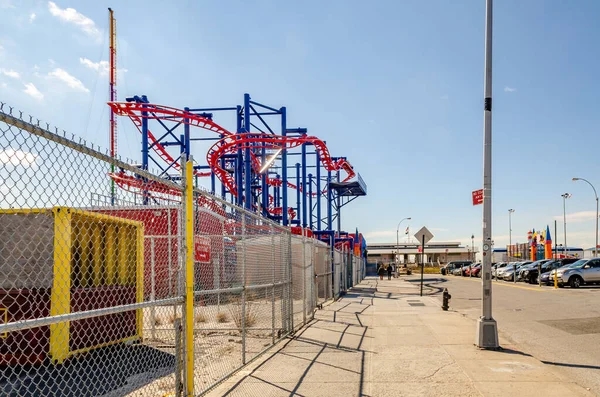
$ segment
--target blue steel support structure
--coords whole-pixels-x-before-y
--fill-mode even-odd
[[[329,184],[331,181],[331,171],[327,171],[327,179],[328,183],[327,184],[328,188],[327,189],[327,230],[333,230],[332,220],[333,204],[332,190],[329,188]]]
[[[309,218],[309,227],[311,230],[314,229],[313,214],[313,198],[312,200],[313,190],[312,186],[313,184],[313,176],[312,174],[308,174],[308,196]]]
[[[318,152],[315,154],[316,158],[316,186],[317,194],[316,198],[317,226],[316,224],[317,230],[322,230],[321,223],[322,223],[321,212],[321,198],[322,194],[321,183],[321,169],[320,156]]]
[[[281,186],[282,192],[282,222],[283,226],[288,226],[289,222],[287,210],[288,206],[287,170],[287,151],[284,147],[281,153],[282,159],[282,182]],[[280,107],[281,119],[281,132],[282,136],[287,136],[287,122],[286,107]]]
[[[148,121],[147,117],[149,112],[143,111],[142,114],[142,169],[147,171],[149,167],[149,138]],[[144,190],[143,195],[143,204],[148,206],[148,192]],[[141,98],[145,99],[145,95]]]
[[[243,157],[242,150],[238,149],[236,161],[236,172],[235,174],[237,190],[238,188],[236,203],[239,207],[243,205],[243,194],[244,190],[243,179]],[[237,121],[236,130],[237,134],[242,132],[242,107],[237,105],[237,115],[236,121]]]
[[[245,192],[244,201],[245,205],[243,206],[248,210],[252,211],[253,201],[252,183],[253,177],[251,155],[251,150],[248,146],[244,150],[244,188]],[[243,118],[244,122],[243,125],[243,132],[250,132],[250,94],[244,94],[244,109]]]
[[[301,210],[301,199],[300,178],[300,173],[301,165],[300,163],[296,163],[296,183],[297,187],[296,191],[297,195],[297,218],[291,223],[297,223],[299,226],[301,223],[301,215],[304,215],[303,214]]]
[[[297,186],[297,190],[302,190],[302,227],[305,228],[307,227],[307,174],[306,142],[301,147],[301,154],[302,176],[302,184]]]

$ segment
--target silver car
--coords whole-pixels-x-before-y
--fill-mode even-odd
[[[499,262],[492,270],[492,277],[497,277],[498,272],[499,272],[509,264],[504,262],[503,262]]]
[[[513,270],[513,264],[516,264],[520,262],[508,262],[510,263],[506,263],[504,266],[497,269],[496,268],[496,273],[495,275],[497,279],[502,279],[504,275],[504,271],[505,272],[509,269]]]
[[[582,259],[571,264],[563,267],[556,270],[559,286],[569,285],[573,288],[577,288],[584,284],[600,283],[600,258],[595,258],[591,259]]]

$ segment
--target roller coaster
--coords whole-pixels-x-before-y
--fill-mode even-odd
[[[250,100],[250,96],[246,93],[243,106],[203,109],[182,109],[150,103],[145,96],[128,97],[127,102],[108,102],[114,116],[128,117],[142,135],[142,169],[148,169],[150,161],[162,170],[161,175],[167,178],[175,178],[181,169],[180,154],[191,155],[191,142],[195,140],[215,140],[206,155],[206,165],[194,167],[194,175],[198,178],[211,177],[211,192],[216,193],[216,179],[221,184],[221,197],[260,213],[287,226],[296,225],[318,231],[322,230],[322,220],[327,224],[326,230],[333,231],[333,220],[338,219],[337,234],[341,233],[340,208],[355,198],[366,194],[366,186],[346,157],[332,157],[326,143],[318,137],[308,135],[306,129],[287,129],[285,125],[285,108],[275,109]],[[147,181],[135,175],[128,175],[122,171],[109,173],[112,180],[122,189],[139,193],[146,199],[152,199],[153,194],[174,198],[180,193],[160,183]],[[213,121],[213,114],[206,111],[235,110],[237,118],[237,131],[233,132]],[[282,120],[282,133],[277,135],[265,120],[267,115],[280,115]],[[302,161],[291,167],[287,166],[287,156],[302,155]],[[289,197],[287,187],[296,191],[296,207],[288,205]],[[314,148],[315,165],[308,165],[307,147]],[[204,197],[202,205],[218,211],[220,206]],[[327,217],[321,217],[321,197],[327,198]],[[291,182],[288,178],[288,168],[296,170],[296,183]],[[210,133],[206,136],[192,135],[191,127]],[[168,146],[179,146],[179,156],[170,155]],[[156,134],[149,127],[150,122],[157,123],[162,133]],[[305,174],[308,167],[316,168],[316,176]],[[184,134],[177,136],[174,131],[179,127],[184,127]],[[258,118],[262,128],[251,121],[250,116]],[[321,170],[326,171],[326,177],[321,177]],[[300,147],[302,153],[292,153]],[[280,175],[272,170],[281,170]],[[343,180],[340,171],[345,173]]]

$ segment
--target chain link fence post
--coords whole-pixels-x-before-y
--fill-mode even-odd
[[[276,343],[275,342],[275,293],[276,273],[275,269],[276,265],[275,256],[275,241],[274,230],[273,225],[270,225],[271,243],[271,261],[272,277],[271,298],[271,324],[272,344]]]
[[[193,158],[186,159],[183,153],[180,162],[185,165],[183,182],[184,188],[183,201],[182,199],[185,224],[184,242],[185,252],[183,259],[185,273],[185,300],[184,321],[185,329],[184,346],[186,361],[186,370],[184,374],[186,387],[185,392],[186,396],[193,396],[195,391],[194,388],[194,240],[193,217]]]
[[[242,225],[241,238],[242,260],[242,280],[241,315],[242,343],[242,364],[245,365],[246,363],[246,290],[247,286],[246,267],[246,243],[245,245],[246,237],[246,214],[242,211]]]
[[[302,296],[303,304],[302,308],[303,316],[303,325],[305,325],[307,321],[306,315],[307,309],[306,281],[306,276],[307,266],[306,262],[307,258],[306,251],[306,238],[304,228],[302,230],[302,271],[300,279],[302,283]]]

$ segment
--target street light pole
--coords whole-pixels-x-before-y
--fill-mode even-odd
[[[492,236],[492,209],[491,205],[492,195],[492,97],[492,27],[493,15],[492,10],[493,0],[486,0],[485,50],[484,122],[483,179],[483,244],[481,276],[482,284],[482,314],[477,323],[477,331],[476,342],[478,347],[495,349],[499,348],[497,324],[492,315],[492,293],[491,270]]]
[[[509,216],[509,243],[508,258],[507,258],[510,262],[510,254],[512,250],[512,235],[511,216],[515,211],[514,209],[510,209],[508,210]]]
[[[397,230],[397,236],[396,255],[396,264],[399,265],[399,228],[401,223],[405,220],[411,220],[411,217],[408,217],[403,219],[398,223]]]
[[[587,180],[583,178],[576,178],[576,177],[571,180],[576,181],[580,180],[589,184],[592,188],[594,192],[596,201],[596,218],[595,235],[595,239],[594,256],[597,257],[598,255],[598,227],[599,209],[599,205],[598,196],[595,187]]]
[[[564,226],[564,245],[563,252],[566,258],[567,247],[566,226],[566,199],[570,198],[572,195],[568,193],[565,193],[560,196],[563,197],[563,206]]]
[[[475,258],[474,243],[474,236],[473,233],[471,237],[472,241],[471,250],[472,254],[472,258],[469,259],[473,262],[475,262]]]

